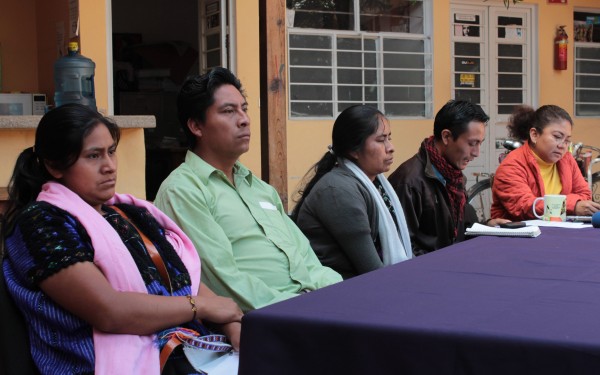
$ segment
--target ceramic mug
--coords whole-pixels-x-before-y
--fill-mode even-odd
[[[546,221],[559,221],[566,222],[566,195],[544,195],[544,197],[539,197],[534,200],[532,209],[535,216],[540,219]],[[536,205],[539,200],[544,200],[544,212],[542,216],[539,216],[536,211]]]

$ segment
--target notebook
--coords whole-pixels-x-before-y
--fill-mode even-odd
[[[465,235],[470,236],[479,236],[483,235],[494,236],[521,237],[535,237],[540,236],[541,232],[538,226],[527,226],[522,228],[512,229],[503,228],[486,226],[481,224],[476,223],[472,225],[472,227],[466,229]]]

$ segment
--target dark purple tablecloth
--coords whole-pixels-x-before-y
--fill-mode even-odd
[[[240,375],[296,374],[600,374],[600,229],[568,229],[542,228],[542,234],[536,238],[480,237],[301,296],[248,313],[243,319]]]

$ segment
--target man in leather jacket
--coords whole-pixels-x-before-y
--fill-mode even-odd
[[[481,144],[485,137],[485,126],[489,118],[480,106],[466,101],[450,100],[437,113],[434,122],[434,134],[423,141],[417,153],[397,168],[388,178],[398,196],[404,210],[415,257],[447,246],[464,239],[465,228],[476,221],[475,211],[466,202],[466,178],[462,172],[473,159],[479,156]],[[496,219],[485,224],[495,225],[508,220]]]

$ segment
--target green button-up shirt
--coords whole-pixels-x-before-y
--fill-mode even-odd
[[[211,166],[189,150],[184,161],[162,184],[155,200],[155,205],[173,219],[192,240],[198,251],[202,262],[202,279],[216,294],[232,297],[245,312],[292,297],[306,290],[314,290],[343,280],[339,274],[327,267],[322,266],[304,235],[288,217],[274,188],[254,176],[248,169],[238,162],[234,166],[234,187],[223,172]]]

